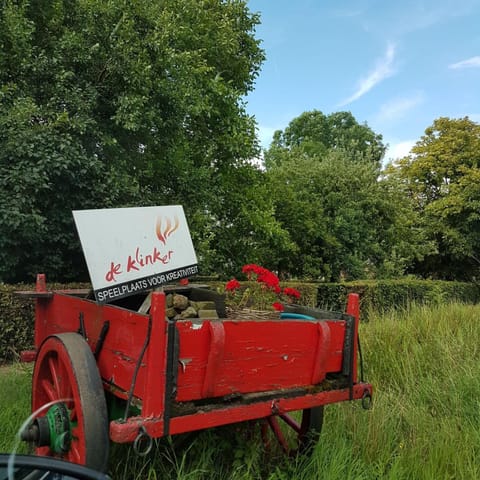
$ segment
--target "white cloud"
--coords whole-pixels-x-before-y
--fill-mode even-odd
[[[454,69],[475,68],[480,68],[480,56],[476,56],[465,60],[463,60],[459,62],[451,64],[447,67],[450,69]]]
[[[389,44],[385,54],[377,63],[375,67],[365,78],[361,79],[355,93],[345,100],[340,103],[339,106],[344,106],[356,100],[364,95],[372,89],[372,88],[385,79],[393,75],[395,72],[393,65],[395,54],[395,47],[393,44]]]
[[[406,140],[400,142],[389,144],[388,148],[385,155],[385,160],[395,160],[407,156],[410,152],[412,147],[416,144],[416,140]]]
[[[418,92],[410,96],[394,99],[381,105],[380,109],[376,117],[377,122],[393,121],[404,117],[406,113],[413,109],[424,101],[424,96],[422,92]]]

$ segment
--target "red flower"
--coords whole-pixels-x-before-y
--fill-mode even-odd
[[[181,279],[179,282],[180,285],[184,286],[189,284],[189,282],[188,278],[183,278],[185,279]]]
[[[239,281],[234,278],[232,279],[226,283],[225,288],[225,290],[230,291],[234,291],[240,288],[241,286],[239,282]]]
[[[278,301],[271,303],[276,296],[281,301],[286,299],[282,295],[288,297],[286,303],[293,303],[293,298],[298,299],[301,295],[299,291],[293,288],[286,288],[282,289],[280,285],[280,280],[275,273],[263,267],[256,264],[247,264],[242,267],[242,271],[250,281],[255,281],[257,285],[252,286],[251,291],[247,288],[246,292],[248,298],[241,298],[242,303],[244,300],[256,303],[261,308],[266,308],[269,303],[276,311],[284,311],[284,306]],[[226,283],[226,291],[234,291],[240,287],[240,284],[235,278]],[[251,297],[248,296],[251,292]]]
[[[261,267],[255,264],[247,264],[242,267],[242,272],[247,274],[252,273],[259,274],[263,269],[264,271],[263,267]]]
[[[277,311],[282,312],[284,311],[284,307],[281,303],[277,302],[274,302],[272,305],[273,308]]]
[[[272,290],[276,295],[277,293],[277,295],[281,293],[281,287],[277,284],[276,284],[269,287],[271,291]]]
[[[279,278],[272,272],[266,269],[262,269],[264,270],[259,274],[258,273],[257,282],[262,283],[263,283],[270,289],[274,291],[276,291],[279,286]],[[280,292],[275,292],[278,293]]]
[[[299,291],[294,288],[287,287],[283,289],[283,292],[284,294],[293,298],[299,299],[301,295],[301,294]]]

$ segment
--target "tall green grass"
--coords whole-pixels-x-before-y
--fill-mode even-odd
[[[165,440],[156,442],[156,448],[146,457],[137,457],[130,446],[114,445],[111,453],[110,472],[113,479],[234,479],[297,480],[324,479],[332,480],[359,479],[459,479],[472,480],[480,477],[480,307],[451,304],[432,308],[412,307],[406,311],[369,315],[369,322],[360,325],[366,380],[374,384],[374,401],[372,410],[363,411],[359,402],[338,404],[327,407],[321,439],[312,456],[290,459],[280,456],[269,456],[262,450],[257,430],[235,425],[207,431],[186,442],[182,448],[172,449]],[[12,436],[29,410],[29,374],[15,368],[6,375],[0,373],[1,450],[7,450],[12,443],[4,438]]]
[[[11,452],[15,445],[15,438],[19,428],[29,415],[31,398],[30,379],[32,371],[31,365],[21,364],[15,364],[8,366],[0,366],[0,453]],[[24,452],[26,448],[22,445],[19,450]]]

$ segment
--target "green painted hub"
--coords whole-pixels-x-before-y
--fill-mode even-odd
[[[54,452],[60,454],[67,453],[70,447],[72,436],[72,425],[69,416],[69,411],[64,403],[60,403],[51,407],[47,412],[46,417],[48,422],[50,437],[50,449]]]

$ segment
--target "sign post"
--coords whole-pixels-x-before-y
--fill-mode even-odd
[[[96,300],[100,303],[105,303],[159,286],[165,283],[185,278],[198,273],[197,259],[182,206],[169,206],[89,210],[74,211],[73,215],[86,260]]]

